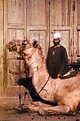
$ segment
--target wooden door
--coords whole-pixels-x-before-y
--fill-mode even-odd
[[[5,0],[4,3],[4,47],[5,63],[5,67],[4,71],[5,75],[4,80],[4,86],[9,93],[11,89],[11,92],[12,96],[14,92],[14,96],[17,90],[17,81],[19,77],[19,76],[26,77],[26,73],[21,75],[18,74],[20,70],[22,72],[28,70],[26,69],[25,68],[25,63],[26,62],[17,60],[17,57],[18,55],[19,54],[10,52],[5,48],[7,43],[13,39],[25,39],[25,38],[29,39],[33,38],[39,41],[39,42],[43,48],[44,53],[45,55],[46,49],[46,37],[47,33],[46,20],[46,4],[45,0]],[[15,92],[14,90],[15,87]]]
[[[24,61],[21,61],[21,65],[19,67],[19,60],[17,60],[17,56],[19,56],[15,53],[12,53],[5,49],[5,45],[10,41],[13,39],[25,39],[25,38],[29,39],[33,38],[36,40],[38,40],[41,45],[43,49],[44,55],[46,57],[48,49],[49,46],[53,46],[52,45],[53,34],[57,31],[59,31],[64,39],[61,41],[62,45],[66,47],[68,55],[70,61],[74,61],[80,53],[80,21],[80,17],[79,13],[80,9],[80,1],[78,0],[4,0],[4,45],[5,65],[4,74],[5,72],[4,81],[4,87],[17,87],[17,83],[16,83],[19,77],[20,76],[15,73],[19,72],[19,68],[22,71],[26,70]],[[26,76],[26,74],[25,74],[21,76]]]
[[[39,41],[39,42],[43,48],[44,54],[46,53],[46,44],[47,32],[47,28],[46,13],[47,15],[46,10],[46,0],[27,0],[27,38],[32,39],[33,38],[38,41]]]
[[[49,25],[50,31],[49,37],[50,35],[49,42],[51,47],[53,43],[52,44],[53,35],[56,31],[60,32],[62,36],[63,40],[62,38],[61,44],[65,47],[66,47],[69,59],[71,60],[73,56],[73,46],[72,48],[73,40],[73,18],[72,3],[73,5],[72,0],[52,0],[48,1],[49,3],[49,23],[50,21]]]
[[[53,44],[51,40],[53,39],[53,34],[57,31],[59,31],[61,34],[63,39],[62,39],[61,43],[67,50],[69,61],[77,61],[75,60],[79,57],[80,53],[80,42],[78,41],[80,41],[79,37],[80,39],[80,34],[79,29],[80,29],[79,25],[80,21],[79,23],[80,15],[79,16],[80,7],[80,1],[78,0],[50,0],[48,1],[49,7],[49,42],[50,46]]]
[[[13,87],[17,87],[17,81],[19,77],[20,76],[26,77],[25,76],[27,75],[23,74],[24,75],[19,75],[19,71],[21,71],[21,72],[25,70],[25,63],[26,62],[17,60],[17,58],[19,55],[15,52],[16,53],[9,52],[6,48],[6,44],[13,39],[17,39],[21,40],[22,38],[22,40],[26,38],[26,0],[4,0],[4,45],[5,49],[4,47],[5,62],[4,77],[4,88],[7,88],[7,91],[11,92],[11,95],[13,92],[15,96],[16,90],[18,88],[15,88],[15,92],[13,88]]]

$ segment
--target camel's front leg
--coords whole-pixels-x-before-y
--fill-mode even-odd
[[[70,109],[68,106],[64,105],[57,105],[59,106],[50,107],[52,106],[48,107],[50,106],[46,107],[41,107],[38,111],[39,114],[41,115],[45,115],[58,114],[62,114],[60,113],[65,114],[69,113]]]

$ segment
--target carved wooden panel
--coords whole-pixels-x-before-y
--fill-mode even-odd
[[[7,23],[10,24],[19,24],[17,25],[21,24],[25,24],[23,23],[24,21],[24,0],[7,0]]]
[[[77,0],[77,25],[80,25],[80,0]]]
[[[62,26],[67,25],[65,26],[70,25],[70,15],[71,11],[70,10],[71,0],[50,0],[50,14],[51,24],[53,25],[57,25],[57,26],[61,25]]]
[[[27,17],[28,21],[27,20],[28,24],[28,25],[33,26],[43,26],[44,25],[45,26],[46,25],[45,21],[46,23],[46,19],[45,8],[46,10],[45,5],[45,0],[27,0],[27,11],[28,19]]]
[[[37,31],[30,31],[30,37],[33,38],[33,39],[38,41],[41,46],[43,50],[44,55],[45,57],[46,51],[45,47],[46,49],[46,31],[39,30]]]
[[[76,10],[77,8],[76,12],[77,10],[76,14],[75,18],[76,16],[76,22],[77,20],[76,25],[76,34],[77,38],[76,43],[77,47],[76,51],[78,52],[76,52],[77,56],[79,56],[80,59],[80,0],[77,0],[76,3]]]
[[[77,39],[78,37],[77,44],[77,55],[79,55],[80,57],[80,32],[79,30],[77,35],[78,35]]]
[[[10,86],[11,85],[16,86],[17,84],[18,79],[23,77],[24,78],[25,77],[26,79],[26,77],[27,73],[26,75],[27,71],[26,68],[27,70],[26,65],[24,59],[23,61],[21,60],[8,59],[8,80],[7,85]]]

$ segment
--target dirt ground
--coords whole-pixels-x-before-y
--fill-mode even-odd
[[[26,110],[23,111],[15,109],[10,109],[12,110],[8,109],[10,110],[6,109],[0,109],[0,121],[80,121],[80,113],[68,115],[59,115],[45,116],[41,116],[36,113],[31,112]]]
[[[19,102],[18,97],[16,98],[4,98],[4,100],[0,98],[0,121],[80,121],[80,109],[76,114],[62,115],[57,115],[45,116],[41,116],[38,114],[30,111],[26,109],[24,110],[20,110],[19,107]],[[27,103],[29,102],[27,100],[26,103],[28,105]]]

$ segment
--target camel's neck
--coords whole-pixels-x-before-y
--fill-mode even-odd
[[[48,74],[45,62],[46,61],[42,58],[44,57],[42,57],[38,54],[39,55],[36,54],[34,55],[32,56],[34,57],[32,57],[30,66],[32,71],[33,77],[33,83],[35,87],[38,91],[41,89],[48,79],[49,78],[49,74]]]
[[[46,65],[44,60],[41,58],[36,57],[32,62],[31,67],[31,68],[34,76],[36,73],[39,77],[40,78],[44,77],[44,79],[48,77],[49,75],[47,71]]]
[[[45,64],[41,64],[37,66],[33,71],[34,72],[33,75],[33,83],[38,93],[41,89],[46,83],[49,78],[49,74],[47,72],[46,65]]]

